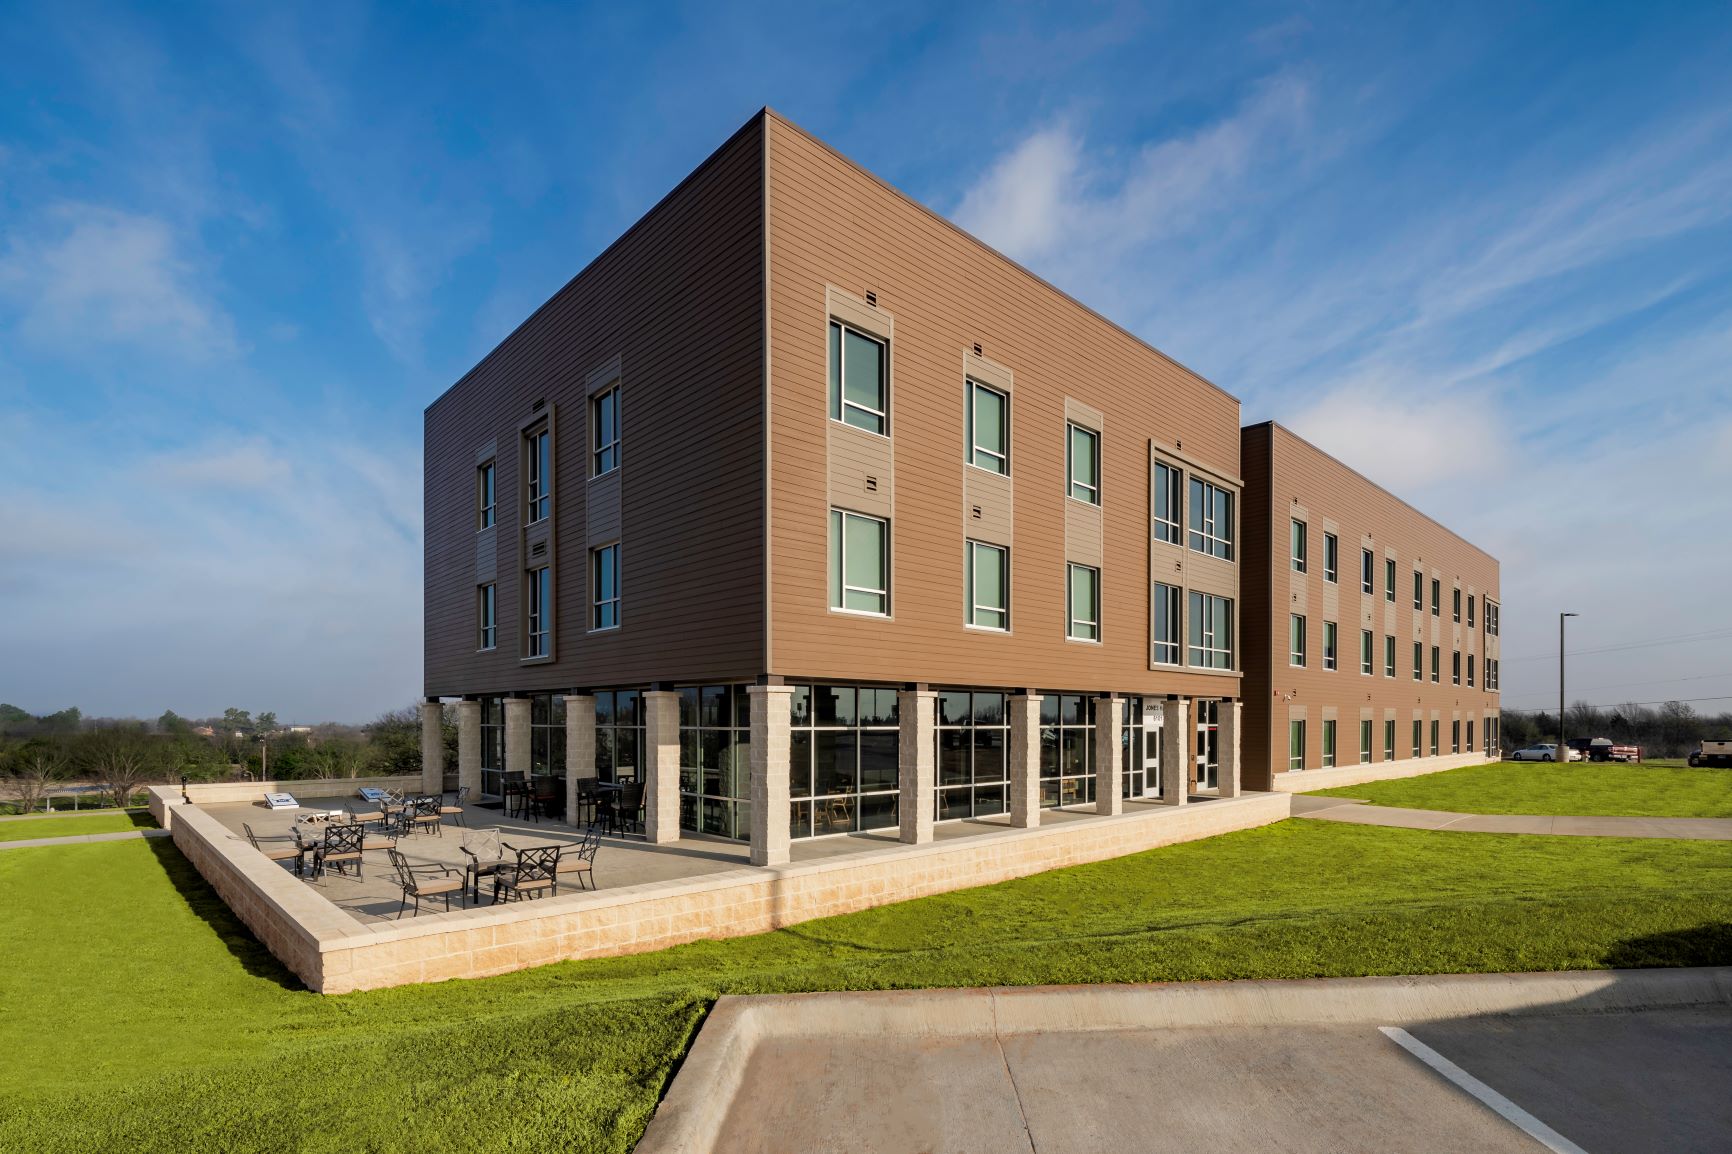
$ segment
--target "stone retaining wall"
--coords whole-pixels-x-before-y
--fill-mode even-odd
[[[420,792],[422,780],[419,775],[274,781],[230,782],[188,784],[185,788],[186,795],[194,806],[246,802],[262,802],[265,793],[284,792],[311,797],[347,796],[358,801],[357,791],[364,787]],[[149,811],[163,828],[170,828],[175,809],[185,807],[180,787],[176,785],[152,786],[147,791]]]
[[[1480,752],[1424,758],[1353,764],[1324,769],[1311,769],[1274,774],[1273,789],[1282,792],[1295,793],[1361,784],[1375,781],[1408,778],[1474,765],[1484,764],[1492,760]]]

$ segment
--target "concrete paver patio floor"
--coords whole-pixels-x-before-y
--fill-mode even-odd
[[[1732,819],[1718,818],[1480,814],[1371,805],[1358,798],[1296,795],[1293,800],[1293,816],[1350,823],[1417,829],[1491,833],[1708,840],[1732,840]]]
[[[604,837],[594,864],[594,883],[602,890],[697,877],[750,867],[748,845],[717,837],[685,833],[676,843],[649,845],[638,835]],[[583,831],[556,820],[535,822],[508,818],[496,807],[465,806],[464,825],[447,821],[440,834],[421,834],[399,838],[396,846],[413,865],[439,864],[461,873],[470,859],[462,852],[466,831],[498,829],[502,841],[516,847],[577,843]],[[359,878],[331,873],[309,885],[360,922],[373,923],[398,917],[401,891],[383,848],[386,843],[369,834],[367,859]],[[201,807],[239,838],[244,838],[243,823],[261,840],[287,837],[298,816],[365,805],[353,798],[299,797],[299,810],[270,810],[261,803],[210,804]],[[899,846],[893,830],[796,840],[791,856],[794,862],[815,861]],[[940,823],[933,830],[937,842],[977,836],[1006,828],[1007,816]],[[1041,814],[1042,825],[1097,820],[1091,812],[1048,810]],[[420,918],[444,915],[444,901],[422,902]],[[491,885],[483,878],[480,902],[485,906],[490,901]],[[1128,800],[1127,808],[1156,803]],[[1207,802],[1214,798],[1193,797],[1192,802]]]

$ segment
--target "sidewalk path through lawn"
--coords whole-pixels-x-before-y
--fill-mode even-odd
[[[64,844],[106,842],[171,836],[171,831],[160,829],[140,829],[138,830],[17,840],[0,842],[0,851],[15,849],[59,845]]]
[[[1359,799],[1324,796],[1296,795],[1293,800],[1292,816],[1358,824],[1420,829],[1494,833],[1732,841],[1732,819],[1714,818],[1610,816],[1488,815],[1370,805]]]

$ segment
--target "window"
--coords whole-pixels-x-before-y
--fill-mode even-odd
[[[1099,610],[1100,606],[1099,569],[1073,563],[1068,565],[1067,594],[1067,638],[1097,642],[1100,638]]]
[[[1303,573],[1307,571],[1307,524],[1294,518],[1291,523],[1291,565],[1295,572]]]
[[[1464,749],[1469,752],[1475,751],[1474,732],[1474,723],[1471,719],[1466,722],[1466,736],[1464,745]]]
[[[1440,727],[1440,721],[1434,718],[1430,723],[1430,754],[1434,757],[1438,756],[1440,751],[1439,741]]]
[[[1219,785],[1220,743],[1219,699],[1197,699],[1194,703],[1196,726],[1195,782],[1199,789],[1217,789]]]
[[[502,779],[505,761],[504,750],[504,707],[502,698],[495,696],[481,698],[479,714],[480,762],[483,792],[502,796]]]
[[[616,543],[591,550],[592,631],[616,628],[620,622],[620,545]]]
[[[1154,586],[1153,610],[1154,630],[1152,659],[1154,663],[1177,665],[1181,662],[1181,592],[1180,587],[1157,583]]]
[[[605,783],[633,782],[640,780],[640,767],[645,764],[645,722],[642,709],[642,700],[638,689],[596,692],[596,743],[595,756],[598,780]]]
[[[1384,642],[1384,674],[1386,678],[1394,678],[1396,674],[1396,638],[1392,635],[1385,635]]]
[[[1423,574],[1416,570],[1413,575],[1414,579],[1413,588],[1413,608],[1417,610],[1423,610]]]
[[[1387,602],[1394,603],[1396,599],[1396,562],[1392,557],[1385,560],[1385,598]]]
[[[489,583],[478,587],[479,650],[491,650],[497,647],[497,593],[495,584]]]
[[[969,464],[1003,475],[1008,475],[1009,429],[1009,396],[1004,393],[968,379],[967,383],[968,401]]]
[[[1362,593],[1369,595],[1375,593],[1375,560],[1371,549],[1362,549],[1361,581]]]
[[[1384,746],[1383,761],[1395,761],[1396,723],[1393,719],[1386,719],[1384,723]]]
[[[1486,631],[1488,635],[1495,636],[1499,635],[1500,621],[1500,608],[1498,604],[1487,599],[1484,605]]]
[[[1434,578],[1431,582],[1431,614],[1435,617],[1440,616],[1441,606],[1441,584],[1439,579]]]
[[[875,434],[888,435],[886,370],[887,348],[883,342],[833,320],[829,327],[829,385],[831,418]]]
[[[1475,687],[1475,655],[1470,653],[1466,658],[1466,681],[1469,688]]]
[[[551,571],[549,567],[543,566],[527,572],[525,584],[526,626],[524,656],[530,658],[543,658],[551,655],[551,620],[552,616]]]
[[[740,840],[749,838],[750,814],[750,695],[746,685],[704,685],[679,688],[680,794],[680,828]],[[802,766],[803,774],[791,773],[791,791],[797,776],[809,785],[809,766]]]
[[[1467,598],[1467,618],[1466,623],[1469,628],[1473,628],[1475,624],[1475,596],[1470,594]]]
[[[530,698],[530,774],[541,776],[563,776],[566,771],[566,742],[567,732],[564,694],[534,694]]]
[[[1423,644],[1416,641],[1413,645],[1413,680],[1418,681],[1423,681]]]
[[[1071,498],[1096,505],[1100,504],[1099,433],[1067,421],[1067,464],[1069,480],[1068,494]]]
[[[1422,721],[1416,719],[1412,723],[1412,757],[1417,758],[1423,757],[1422,740]]]
[[[1454,622],[1460,623],[1462,619],[1462,599],[1463,595],[1460,588],[1453,588],[1453,605],[1452,609]]]
[[[1375,642],[1374,633],[1369,630],[1362,630],[1362,634],[1360,658],[1361,674],[1367,676],[1373,676],[1375,671]]]
[[[832,509],[830,513],[829,566],[830,607],[841,611],[884,616],[889,614],[888,521],[844,510]]]
[[[1328,670],[1336,670],[1337,664],[1338,644],[1337,646],[1338,632],[1337,623],[1326,621],[1324,625],[1323,656],[1323,669]]]
[[[1191,591],[1189,595],[1189,663],[1192,667],[1223,669],[1233,669],[1233,608],[1231,599]]]
[[[969,541],[968,545],[969,557],[968,585],[969,605],[969,624],[978,628],[1004,631],[1009,629],[1008,610],[1009,572],[1008,549],[979,542]]]
[[[1233,494],[1227,490],[1193,477],[1190,484],[1190,521],[1189,548],[1226,560],[1233,560]]]
[[[1291,720],[1289,724],[1289,771],[1298,771],[1304,769],[1305,735],[1305,722],[1301,720]]]
[[[491,459],[477,468],[477,531],[492,527],[495,523],[495,463]]]
[[[1362,719],[1359,724],[1360,741],[1359,748],[1359,761],[1363,764],[1370,764],[1373,760],[1373,722],[1368,719]]]
[[[592,476],[602,476],[620,465],[619,388],[615,385],[596,395],[590,402],[592,437]]]
[[[1452,651],[1452,684],[1456,685],[1460,685],[1462,680],[1462,655],[1460,651]]]
[[[1499,659],[1487,658],[1485,664],[1485,684],[1484,688],[1490,691],[1496,691],[1500,689],[1500,667],[1501,663]]]
[[[1336,738],[1337,722],[1332,719],[1327,719],[1322,722],[1322,767],[1327,768],[1334,767],[1336,763]]]
[[[1338,537],[1332,533],[1325,533],[1324,542],[1324,580],[1333,583],[1338,582]]]
[[[1430,679],[1432,683],[1440,683],[1440,647],[1436,646],[1431,646],[1431,674]]]
[[[790,764],[791,836],[800,837],[893,827],[898,824],[899,752],[898,694],[890,688],[840,685],[797,686],[791,700]]]
[[[942,821],[1006,813],[1008,806],[1009,767],[1008,762],[1009,726],[1006,696],[1003,692],[940,691],[937,703],[935,819]]]
[[[1040,734],[1039,772],[1040,804],[1044,809],[1091,804],[1095,801],[1097,772],[1094,744],[1096,719],[1096,699],[1086,694],[1043,691],[1039,712]]]
[[[1290,665],[1297,667],[1306,666],[1306,619],[1303,615],[1293,614],[1290,619]]]
[[[552,475],[550,455],[551,451],[550,433],[547,427],[543,426],[525,437],[526,481],[526,524],[533,524],[546,519],[550,512]]]
[[[1156,540],[1182,546],[1182,512],[1183,486],[1182,473],[1178,469],[1157,461],[1154,476],[1154,535]]]
[[[1458,720],[1452,720],[1452,754],[1459,754],[1461,751],[1461,722]]]

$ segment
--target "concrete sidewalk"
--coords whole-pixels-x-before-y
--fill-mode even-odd
[[[15,849],[82,843],[93,843],[168,837],[171,831],[156,829],[142,829],[97,834],[77,835],[7,841],[0,842],[0,851]]]
[[[1294,795],[1292,814],[1296,817],[1401,828],[1489,833],[1732,841],[1732,819],[1668,817],[1530,815],[1489,815],[1371,805],[1361,799]]]

